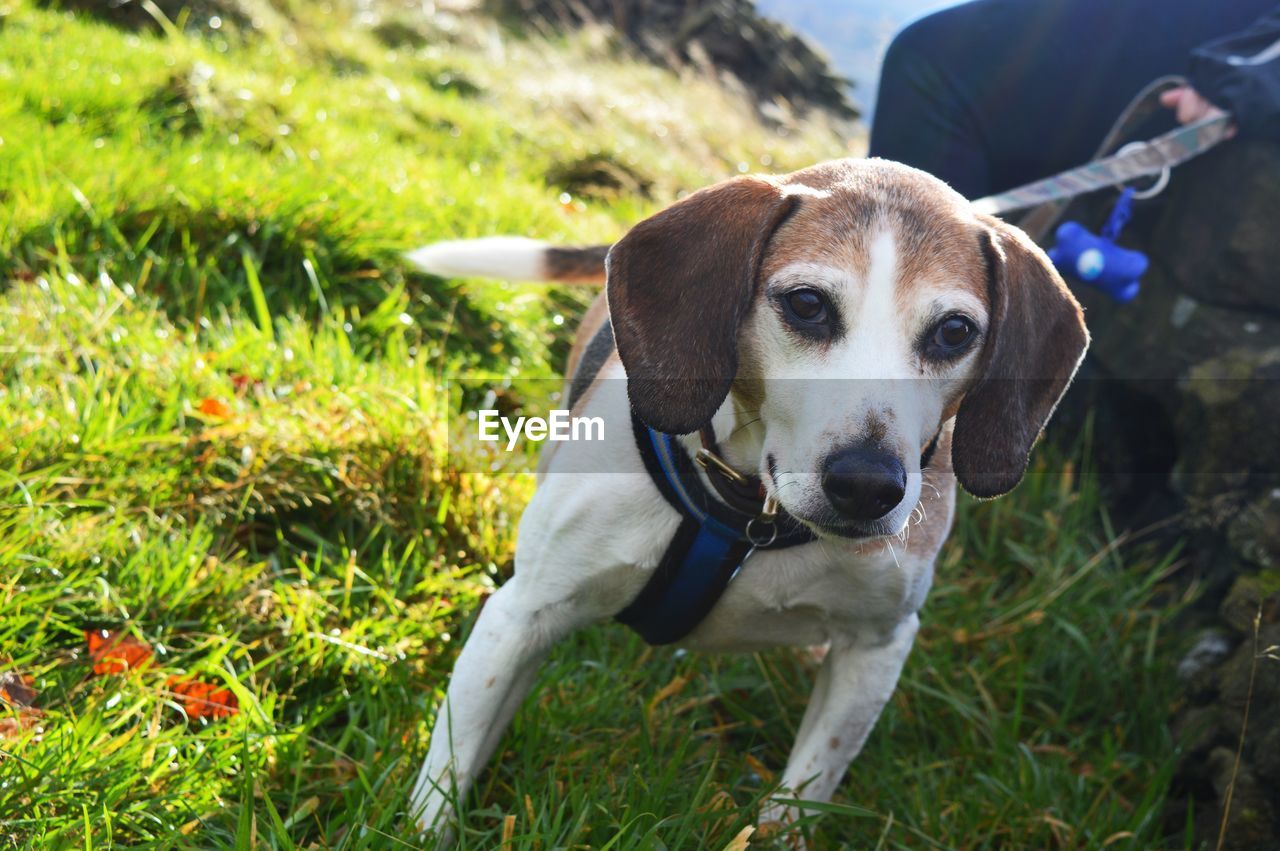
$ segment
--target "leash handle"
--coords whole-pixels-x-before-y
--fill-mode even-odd
[[[1125,136],[1160,109],[1160,96],[1167,91],[1190,84],[1184,76],[1167,75],[1151,81],[1131,100],[1113,124],[1106,136],[1093,155],[1093,159],[1099,159],[1115,151]],[[1040,243],[1057,224],[1065,213],[1069,202],[1065,199],[1044,203],[1023,215],[1018,224],[1035,242]]]
[[[1064,201],[1095,190],[1127,183],[1137,178],[1158,174],[1168,168],[1172,168],[1210,149],[1226,138],[1233,119],[1228,113],[1192,123],[1133,147],[1130,151],[1095,161],[1007,192],[974,201],[973,206],[980,213],[997,215],[1048,202]]]
[[[1129,131],[1155,110],[1159,103],[1159,95],[1173,87],[1188,85],[1185,77],[1170,76],[1160,78],[1147,85],[1127,106],[1091,162],[1011,190],[974,201],[974,208],[981,213],[1000,215],[1029,207],[1036,207],[1019,224],[1038,242],[1057,221],[1069,200],[1079,195],[1110,186],[1122,185],[1140,177],[1160,174],[1212,148],[1227,137],[1233,120],[1229,114],[1217,115],[1180,127],[1153,139],[1128,145],[1113,155],[1107,155]]]

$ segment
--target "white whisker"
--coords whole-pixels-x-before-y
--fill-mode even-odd
[[[896,564],[901,570],[901,566],[895,551],[890,541],[886,539],[886,545],[890,551]]]

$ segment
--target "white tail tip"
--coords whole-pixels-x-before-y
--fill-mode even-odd
[[[542,242],[522,237],[488,237],[479,239],[437,242],[407,253],[406,258],[421,270],[443,277],[485,277],[509,280],[539,281],[547,278],[545,258],[548,245]]]

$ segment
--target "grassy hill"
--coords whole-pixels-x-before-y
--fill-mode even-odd
[[[234,3],[235,16],[201,1],[198,15],[114,20],[31,0],[0,0],[0,627],[0,748],[0,847],[388,848],[423,844],[406,831],[405,802],[452,659],[480,600],[510,572],[515,524],[532,483],[448,452],[460,416],[446,380],[461,373],[487,373],[518,406],[522,379],[555,373],[585,292],[432,278],[407,270],[402,251],[438,238],[510,232],[566,241],[607,241],[678,193],[743,170],[786,170],[848,150],[818,118],[765,125],[741,96],[691,72],[681,77],[620,56],[600,34],[521,39],[462,13],[425,17],[416,3]],[[902,685],[836,801],[797,827],[821,847],[1149,847],[1156,838],[1172,758],[1163,720],[1173,692],[1161,617],[1145,609],[1168,558],[1128,547],[1106,526],[1095,483],[1080,458],[1052,464],[1041,465],[1011,499],[963,506]],[[463,848],[721,848],[753,821],[798,724],[814,663],[801,651],[715,659],[647,649],[618,627],[587,630],[557,651],[466,809]],[[84,632],[105,629],[152,647],[151,664],[126,674],[94,674]],[[240,712],[225,718],[194,718],[177,685],[194,679],[231,692]]]

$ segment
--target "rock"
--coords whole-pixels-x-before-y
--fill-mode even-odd
[[[548,184],[576,196],[597,199],[612,200],[622,197],[633,197],[648,198],[655,181],[632,164],[605,154],[595,154],[552,163],[547,172],[546,179]]]
[[[1235,751],[1220,746],[1210,753],[1208,763],[1215,792],[1225,808],[1229,790],[1231,807],[1227,835],[1226,848],[1274,851],[1274,808],[1267,790],[1258,781],[1247,763],[1237,762]],[[1217,813],[1203,813],[1196,822],[1204,823],[1206,815],[1218,819]]]
[[[1275,235],[1280,218],[1280,192],[1275,191],[1277,159],[1275,148],[1266,144],[1236,142],[1180,167],[1177,181],[1170,187],[1166,211],[1151,247],[1155,254],[1178,261],[1164,263],[1178,291],[1202,302],[1229,307],[1280,312],[1280,287],[1275,285],[1275,261],[1280,255]],[[1205,189],[1210,184],[1216,184],[1210,207]]]
[[[1210,355],[1186,368],[1177,388],[1176,432],[1186,437],[1173,479],[1176,489],[1190,497],[1212,497],[1280,474],[1280,323],[1261,318],[1256,323],[1266,326],[1266,336],[1253,343],[1230,347],[1232,327],[1216,323],[1221,354]],[[1224,308],[1205,308],[1205,313],[1224,313]],[[1236,330],[1236,341],[1243,336]]]
[[[1280,849],[1280,660],[1255,652],[1280,643],[1280,287],[1274,270],[1280,269],[1280,144],[1231,141],[1175,170],[1169,188],[1157,201],[1142,204],[1122,243],[1146,252],[1152,261],[1136,302],[1120,306],[1088,287],[1077,287],[1094,341],[1083,374],[1062,407],[1067,427],[1093,417],[1098,464],[1134,527],[1155,521],[1150,505],[1181,519],[1174,532],[1189,546],[1185,581],[1201,584],[1201,603],[1186,618],[1216,638],[1201,641],[1178,668],[1185,696],[1171,723],[1182,750],[1166,815],[1170,835],[1181,836],[1190,813],[1197,844],[1215,846],[1228,787],[1234,782],[1225,848]],[[1095,225],[1104,221],[1114,193],[1101,193],[1074,205],[1069,216]],[[1250,714],[1238,769],[1236,763],[1247,706]],[[1256,646],[1254,631],[1259,610],[1263,616]]]
[[[1280,787],[1280,729],[1273,729],[1258,740],[1255,750],[1255,774],[1262,783],[1274,789]]]
[[[1234,642],[1225,634],[1215,629],[1202,635],[1179,663],[1176,671],[1179,678],[1186,682],[1202,679],[1205,672],[1211,671],[1229,655]]]
[[[1174,721],[1174,731],[1184,752],[1176,773],[1166,823],[1170,834],[1180,834],[1187,820],[1189,801],[1193,801],[1193,826],[1198,841],[1212,845],[1220,829],[1222,813],[1230,791],[1231,815],[1226,829],[1226,849],[1274,849],[1280,830],[1280,732],[1273,709],[1280,698],[1280,662],[1258,652],[1280,641],[1280,624],[1270,624],[1259,632],[1256,644],[1251,634],[1218,670],[1215,685],[1208,700],[1183,710]]]
[[[1223,718],[1224,713],[1217,707],[1210,705],[1196,705],[1179,714],[1172,729],[1181,745],[1186,751],[1207,755],[1214,746],[1231,744],[1221,731],[1231,728],[1230,722]],[[1212,684],[1216,690],[1216,675]]]
[[[1273,571],[1257,575],[1245,575],[1237,578],[1220,607],[1220,613],[1224,622],[1240,635],[1252,635],[1255,619],[1261,614],[1263,624],[1273,624],[1280,620],[1280,572]]]
[[[628,45],[650,59],[663,64],[706,64],[737,79],[764,105],[781,98],[799,109],[821,109],[845,121],[859,116],[847,97],[851,83],[834,72],[827,58],[785,25],[759,15],[752,0],[710,0],[694,4],[680,0],[486,0],[485,7],[500,18],[526,29],[532,20],[553,28],[566,29],[592,23],[610,26]]]
[[[1263,569],[1274,570],[1280,567],[1280,487],[1265,493],[1243,508],[1227,529],[1229,546],[1244,561]]]
[[[1219,530],[1235,520],[1235,513],[1280,486],[1280,288],[1268,270],[1280,268],[1280,239],[1259,237],[1258,228],[1272,231],[1280,217],[1280,145],[1230,142],[1175,171],[1164,201],[1143,211],[1145,218],[1127,231],[1128,244],[1148,252],[1152,262],[1137,301],[1121,307],[1089,287],[1077,286],[1093,339],[1084,380],[1063,405],[1068,422],[1092,410],[1106,429],[1098,438],[1101,465],[1121,478],[1124,488],[1170,489],[1197,512],[1200,523]],[[1101,221],[1109,196],[1073,206],[1074,216],[1092,222]],[[1155,454],[1164,471],[1141,464],[1139,459],[1152,457],[1152,437],[1165,451]],[[1245,176],[1240,162],[1255,170]]]

